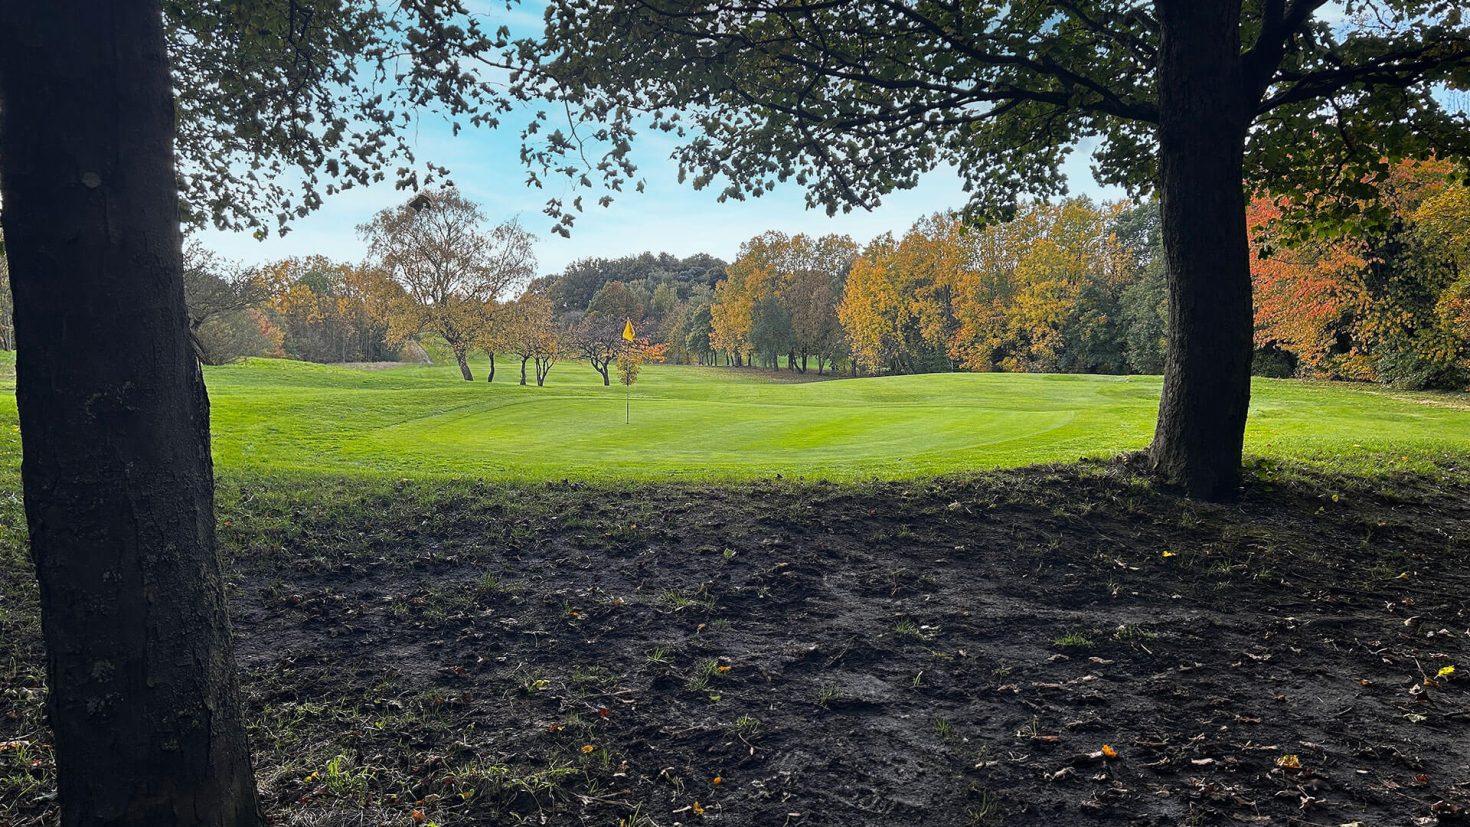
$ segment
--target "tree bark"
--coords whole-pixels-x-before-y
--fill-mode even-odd
[[[261,822],[240,711],[221,569],[216,553],[207,397],[201,371],[191,346],[184,295],[173,143],[174,112],[159,0],[51,1],[0,3],[0,188],[19,339],[16,396],[22,430],[22,476],[30,544],[38,578],[63,825],[255,825]]]
[[[526,365],[530,358],[531,357],[522,357],[520,365],[520,385],[524,386],[527,385]]]
[[[493,351],[488,352],[489,362],[489,368],[487,378],[487,383],[493,383],[496,368],[495,355]]]
[[[472,372],[467,360],[467,353],[466,349],[458,346],[450,345],[464,381],[473,382],[473,377]]]
[[[1159,61],[1159,184],[1165,257],[1168,269],[1169,333],[1159,418],[1149,457],[1157,474],[1192,497],[1215,500],[1230,498],[1238,492],[1245,425],[1249,400],[1253,322],[1242,164],[1245,136],[1251,113],[1242,74],[1238,40],[1240,0],[1156,0],[1161,33]]]

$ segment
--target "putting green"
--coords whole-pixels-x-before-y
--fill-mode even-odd
[[[624,390],[605,387],[585,363],[559,363],[544,388],[518,386],[516,372],[502,367],[495,383],[463,383],[451,367],[401,367],[374,371],[255,359],[208,372],[215,413],[215,448],[221,467],[538,478],[811,476],[833,478],[909,476],[1111,455],[1145,446],[1152,433],[1160,382],[1159,378],[998,374],[950,374],[793,382],[746,370],[650,365],[633,391],[632,423],[624,423]],[[1257,381],[1247,448],[1256,455],[1297,459],[1357,471],[1423,465],[1440,456],[1470,453],[1470,400],[1463,396],[1395,393],[1368,386],[1264,380]]]
[[[375,370],[256,359],[206,370],[213,406],[214,446],[220,471],[368,472],[404,476],[485,476],[522,479],[677,478],[740,478],[774,475],[832,478],[902,477],[1104,456],[1145,447],[1152,433],[1160,384],[1158,377],[997,374],[944,374],[799,382],[749,370],[654,365],[646,367],[632,398],[632,423],[624,424],[624,389],[606,386],[585,363],[560,362],[545,387],[517,385],[518,373],[502,364],[495,384],[482,381],[486,364],[475,364],[480,382],[459,382],[455,368],[403,366]],[[1444,459],[1470,456],[1470,396],[1402,393],[1364,385],[1257,380],[1246,447],[1255,456],[1299,460],[1344,471],[1423,470]],[[0,405],[0,452],[18,454],[13,395],[6,392]],[[0,381],[14,387],[9,359],[0,362]]]

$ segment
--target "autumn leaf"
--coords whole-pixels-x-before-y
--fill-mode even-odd
[[[700,802],[696,801],[692,805],[693,812],[697,815],[703,816],[705,813],[705,809]]]
[[[585,754],[591,753],[595,751],[595,746],[591,744],[586,744],[581,747],[581,752]]]
[[[1101,751],[1104,757],[1109,759],[1113,759],[1117,758],[1119,754],[1115,748],[1108,744],[1102,744]]]
[[[1292,754],[1286,754],[1279,757],[1276,762],[1277,766],[1286,769],[1295,770],[1300,769],[1302,765],[1298,755]]]

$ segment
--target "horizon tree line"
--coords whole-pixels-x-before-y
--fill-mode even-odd
[[[530,237],[511,222],[487,229],[479,209],[452,190],[436,195],[446,209],[415,226],[428,195],[386,212],[362,229],[379,251],[406,244],[416,255],[378,256],[357,267],[315,257],[288,259],[248,271],[192,244],[186,248],[185,283],[196,350],[207,364],[246,354],[335,362],[426,358],[418,339],[429,334],[442,339],[465,376],[470,353],[485,353],[493,383],[500,355],[519,358],[521,379],[544,384],[554,363],[570,356],[586,362],[608,384],[622,348],[622,324],[631,319],[650,341],[666,345],[666,361],[808,371],[880,374],[946,371],[1015,371],[1081,373],[1159,373],[1165,361],[1167,324],[1161,221],[1155,201],[1095,203],[1085,198],[1022,205],[1011,220],[972,227],[959,214],[938,213],[921,220],[901,236],[885,234],[860,247],[849,238],[765,232],[746,242],[732,264],[703,254],[681,260],[668,254],[581,259],[555,275],[526,280]],[[1463,171],[1445,161],[1400,162],[1373,196],[1391,207],[1392,224],[1379,234],[1304,239],[1287,234],[1282,205],[1259,197],[1248,206],[1256,321],[1254,374],[1383,382],[1406,388],[1462,389],[1470,384],[1469,325],[1463,319],[1470,208],[1452,182]],[[448,241],[475,239],[467,251]]]

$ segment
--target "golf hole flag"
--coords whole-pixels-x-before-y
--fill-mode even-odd
[[[623,339],[630,342],[635,339],[635,332],[630,319],[625,322],[625,327],[622,334]]]

